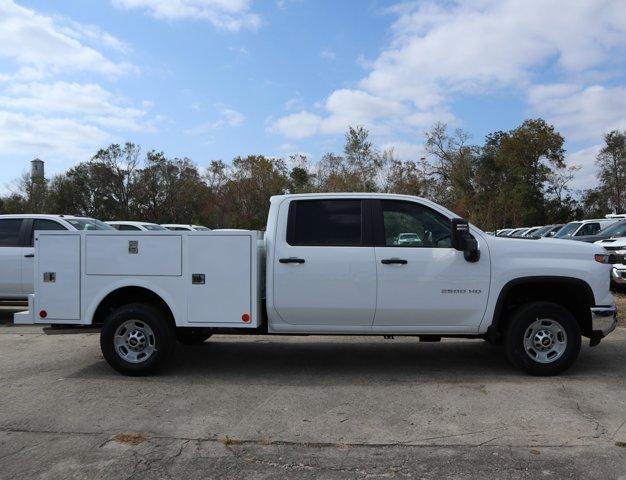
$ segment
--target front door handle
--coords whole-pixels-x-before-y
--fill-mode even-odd
[[[387,265],[394,264],[401,265],[405,265],[409,262],[407,260],[398,258],[391,258],[389,259],[385,259],[381,260],[381,263]]]
[[[297,264],[301,264],[305,263],[305,260],[301,258],[291,257],[287,258],[280,258],[279,261],[280,263],[287,264],[293,263]]]
[[[24,257],[27,258],[32,258],[36,255],[32,254],[25,254]]]

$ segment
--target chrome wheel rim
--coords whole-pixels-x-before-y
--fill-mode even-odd
[[[119,326],[116,330],[114,338],[114,345],[116,353],[124,360],[131,363],[141,363],[146,361],[153,355],[156,350],[155,343],[155,336],[152,330],[148,324],[140,320],[127,320]]]
[[[551,319],[536,319],[526,330],[524,336],[524,350],[529,357],[536,362],[545,364],[554,362],[560,358],[564,353],[567,347],[567,336],[564,328],[558,321]]]

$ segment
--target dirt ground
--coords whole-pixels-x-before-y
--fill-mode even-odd
[[[615,304],[618,309],[619,321],[619,326],[626,326],[626,292],[613,292]]]

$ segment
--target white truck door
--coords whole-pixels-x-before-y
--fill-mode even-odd
[[[37,277],[35,283],[35,300],[36,304],[35,315],[36,321],[40,323],[64,323],[68,321],[78,321],[80,317],[80,267],[81,237],[79,233],[69,233],[65,234],[48,234],[42,233],[36,236],[37,247],[35,257],[36,264],[35,273]],[[44,319],[39,314],[42,310],[47,313]]]
[[[21,281],[22,275],[21,271],[22,255],[21,229],[23,220],[18,218],[5,218],[0,220],[0,298],[14,298],[22,296]]]
[[[448,328],[472,331],[478,327],[485,311],[489,292],[490,274],[489,256],[484,247],[480,260],[474,263],[466,262],[463,252],[451,248],[451,220],[425,205],[414,202],[391,200],[374,201],[373,215],[376,249],[376,262],[378,273],[377,307],[374,323],[374,330],[392,327],[416,327],[435,330]]]
[[[27,219],[27,230],[26,235],[28,244],[22,248],[22,254],[21,267],[22,271],[21,282],[22,293],[26,295],[34,293],[34,235],[35,231],[44,231],[67,230],[67,228],[55,220],[49,219]]]
[[[273,260],[274,306],[284,323],[296,325],[352,326],[371,326],[375,310],[376,292],[376,271],[374,249],[368,238],[369,230],[368,211],[364,206],[364,201],[357,199],[307,199],[282,203],[280,209]]]

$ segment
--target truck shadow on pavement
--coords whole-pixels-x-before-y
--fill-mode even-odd
[[[518,382],[522,379],[536,380],[513,367],[507,360],[502,348],[491,346],[482,341],[454,341],[439,343],[420,343],[415,339],[405,339],[385,342],[365,339],[361,342],[344,341],[340,338],[323,341],[312,339],[308,342],[298,341],[260,340],[225,341],[213,338],[201,345],[192,347],[178,347],[168,367],[154,378],[161,378],[170,383],[201,378],[209,383],[299,385],[325,385],[417,382],[463,382],[481,379],[512,381]],[[610,349],[590,349],[584,345],[578,360],[563,376],[579,377],[601,373],[605,376],[620,378],[626,375],[624,354],[612,345]],[[74,377],[99,377],[117,374],[102,360],[75,373]]]

